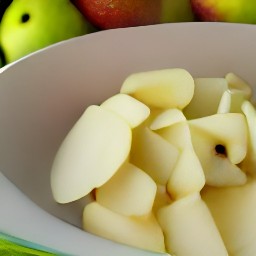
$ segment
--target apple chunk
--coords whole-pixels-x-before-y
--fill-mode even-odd
[[[256,112],[255,108],[250,101],[245,101],[242,105],[242,110],[246,117],[246,121],[247,121],[249,137],[248,146],[248,152],[244,160],[241,164],[241,168],[246,172],[249,173],[254,176],[256,175],[256,125]]]
[[[195,193],[174,202],[160,209],[157,214],[157,218],[162,228],[165,235],[165,241],[167,252],[171,254],[182,256],[222,256],[227,256],[228,254],[211,214],[206,205],[201,198],[199,193]]]
[[[245,158],[247,151],[247,127],[246,120],[243,114],[237,113],[227,113],[225,114],[217,114],[201,118],[190,120],[189,121],[190,128],[195,128],[199,129],[213,137],[216,138],[217,144],[221,144],[225,146],[228,157],[232,163],[237,164],[241,162]]]
[[[179,153],[178,149],[172,145],[160,136],[145,126],[137,128],[133,130],[133,138],[131,150],[130,155],[130,162],[137,166],[151,176],[155,182],[164,185],[166,184],[169,178],[173,168],[177,160]]]
[[[148,117],[150,113],[150,109],[144,104],[132,97],[128,95],[124,94],[118,94],[111,97],[102,103],[101,106],[112,111],[117,114],[118,114],[128,122],[132,129],[139,125]]]
[[[226,74],[225,79],[227,80],[229,88],[232,89],[238,90],[243,92],[245,99],[250,99],[252,95],[252,89],[246,81],[245,81],[241,78],[235,74],[231,72]]]
[[[173,170],[167,184],[167,189],[171,196],[176,199],[201,191],[205,184],[205,178],[203,169],[199,160],[192,147],[186,147],[181,153]]]
[[[233,147],[233,151],[236,147],[239,150],[241,155],[236,157],[241,161],[245,155],[247,145],[246,144],[246,127],[243,125],[239,125],[235,120],[227,118],[227,120],[225,118],[226,113],[221,115],[225,120],[230,122],[229,130],[225,131],[229,134],[222,133],[225,129],[222,122],[216,118],[211,117],[216,123],[216,129],[215,133],[211,133],[211,129],[204,129],[197,126],[191,125],[190,127],[193,146],[198,157],[200,161],[204,171],[206,180],[206,184],[214,186],[230,186],[241,185],[245,184],[247,178],[245,173],[235,164],[230,161],[230,156],[233,152],[228,151]],[[210,120],[208,123],[210,128],[212,125]],[[237,147],[236,145],[233,146],[232,143],[237,143]],[[238,152],[234,152],[236,154]]]
[[[144,172],[135,166],[129,163],[126,163],[119,169],[111,179],[102,186],[96,189],[96,201],[100,203],[103,206],[117,213],[129,216],[140,216],[148,214],[151,212],[155,197],[157,188],[156,183]]]
[[[123,84],[121,88],[121,93],[125,93],[130,95],[134,97],[144,103],[150,107],[162,108],[165,109],[172,108],[176,108],[183,109],[187,105],[188,105],[192,98],[194,93],[194,80],[190,73],[186,70],[176,68],[178,69],[165,69],[153,71],[142,72],[133,74],[127,77]]]
[[[228,90],[224,92],[221,99],[219,104],[217,113],[242,113],[241,107],[246,98],[245,99],[245,95],[243,91],[235,89],[228,89]]]
[[[119,117],[115,114],[99,106],[92,106],[87,108],[84,113],[70,131],[62,143],[55,157],[51,172],[51,184],[53,195],[56,201],[60,203],[67,203],[78,199],[86,195],[96,187],[103,185],[106,181],[112,177],[119,168],[126,160],[129,154],[131,145],[131,129],[125,120]]]
[[[164,111],[158,115],[156,117],[152,122],[150,125],[150,129],[153,130],[158,130],[162,128],[164,128],[179,122],[182,121],[186,121],[186,118],[181,110],[174,108],[172,109],[168,109]]]
[[[255,241],[256,233],[256,183],[255,179],[249,179],[247,183],[243,186],[235,187],[218,188],[208,187],[202,190],[202,198],[206,203],[211,212],[217,226],[219,230],[230,255],[239,256],[252,256],[256,255],[256,245]]]
[[[136,247],[147,250],[158,252],[165,252],[164,236],[162,231],[156,219],[153,214],[141,217],[130,217],[118,214],[102,206],[98,202],[94,202],[89,204],[84,208],[83,217],[83,226],[84,230],[104,238],[108,239],[124,244]]]
[[[199,118],[217,113],[218,105],[223,93],[228,89],[228,84],[225,78],[195,78],[195,90],[194,95],[189,105],[185,107],[183,111],[185,116],[189,119]]]
[[[179,151],[180,153],[184,148],[189,147],[191,147],[192,146],[190,129],[187,121],[181,121],[161,129],[157,130],[156,129],[156,133],[166,140],[172,145],[176,147]]]

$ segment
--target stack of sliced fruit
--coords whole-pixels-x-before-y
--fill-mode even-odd
[[[94,200],[85,206],[83,214],[83,227],[87,231],[114,241],[156,252],[166,252],[179,256],[197,256],[256,255],[256,178],[256,110],[251,102],[252,90],[248,84],[233,73],[228,73],[224,78],[195,78],[186,70],[177,68],[151,71],[132,74],[126,78],[119,93],[106,100],[99,106],[93,105],[88,107],[62,143],[56,155],[51,172],[51,184],[54,198],[59,203],[68,203],[79,199],[89,194],[94,196]]]

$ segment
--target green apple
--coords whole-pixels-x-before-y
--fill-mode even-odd
[[[0,33],[1,43],[7,63],[14,61],[32,52],[63,40],[89,33],[91,30],[91,26],[73,4],[68,0],[38,0],[36,1],[32,0],[14,0],[6,11],[2,19]]]
[[[256,2],[253,0],[232,0],[228,1],[218,0],[191,0],[192,9],[195,14],[200,20],[205,21],[231,22],[240,23],[249,23],[256,24],[256,18],[255,14],[256,8]]]

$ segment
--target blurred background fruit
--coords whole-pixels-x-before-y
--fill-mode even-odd
[[[52,44],[75,37],[102,30],[128,27],[141,26],[165,23],[202,21],[230,22],[256,24],[256,0],[148,0],[57,0],[0,0],[0,67],[16,60],[28,54],[41,49]]]
[[[94,0],[71,0],[89,21],[100,29],[109,29],[127,27],[149,25],[170,22],[176,22],[193,21],[194,19],[189,0],[129,0],[125,1],[119,0],[100,0],[102,1]]]
[[[229,22],[238,23],[243,23],[256,24],[256,0],[191,0],[191,6],[194,13],[197,18],[201,21]]]
[[[9,63],[14,61],[30,53],[60,41],[92,32],[93,30],[92,26],[87,22],[85,18],[69,0],[13,0],[3,15],[1,22],[0,32],[1,44],[4,54],[6,62]]]

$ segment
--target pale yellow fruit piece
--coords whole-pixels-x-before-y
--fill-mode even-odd
[[[245,100],[245,96],[243,91],[235,89],[227,89],[223,94],[219,104],[217,113],[242,113],[241,108],[242,105]]]
[[[227,256],[228,254],[218,230],[211,215],[211,214],[206,205],[202,200],[199,193],[195,193],[174,202],[168,206],[162,208],[158,211],[157,218],[162,228],[165,235],[165,241],[167,252],[179,256]]]
[[[156,183],[162,184],[166,184],[168,180],[179,155],[179,152],[177,148],[169,143],[167,141],[147,127],[137,127],[133,132],[133,139],[131,151],[130,156],[130,162],[137,166],[144,171],[150,175]]]
[[[119,169],[111,179],[102,186],[96,189],[96,201],[100,203],[103,206],[117,213],[129,216],[140,216],[148,214],[151,212],[155,197],[157,188],[156,184],[151,177],[140,169],[130,163],[126,163]]]
[[[242,106],[242,110],[246,117],[246,119],[248,127],[248,147],[247,154],[244,160],[241,164],[241,167],[244,171],[254,175],[256,174],[256,112],[255,108],[250,101],[245,101]]]
[[[216,141],[216,145],[221,144],[225,146],[227,153],[228,157],[232,163],[237,164],[241,162],[244,159],[247,152],[247,127],[246,120],[243,114],[239,113],[228,113],[224,114],[217,114],[197,119],[189,120],[190,127],[197,128],[209,134],[209,137],[213,137]]]
[[[153,207],[153,212],[156,214],[159,209],[170,204],[173,201],[168,192],[165,185],[163,185],[157,184],[157,190]]]
[[[209,208],[221,234],[224,242],[231,256],[252,256],[256,255],[256,245],[255,241],[256,233],[256,181],[252,178],[246,185],[238,187],[214,188],[208,188],[203,190],[202,195],[202,199],[205,201]]]
[[[150,109],[144,104],[132,97],[126,94],[118,94],[111,97],[102,103],[101,106],[105,108],[110,110],[119,115],[127,121],[131,127],[132,128],[133,128],[139,125],[145,120],[147,119],[150,113]]]
[[[124,244],[136,247],[147,250],[158,252],[165,252],[164,236],[162,231],[155,217],[151,214],[147,216],[141,217],[130,217],[118,214],[102,206],[98,202],[94,202],[89,204],[84,208],[83,217],[83,226],[84,230],[104,238],[108,239]]]
[[[182,121],[172,125],[156,131],[159,135],[173,145],[181,152],[184,148],[193,146],[192,145],[191,140],[191,135],[189,126],[187,122],[186,121]]]
[[[242,185],[246,183],[247,178],[245,173],[236,165],[232,163],[229,159],[229,154],[226,150],[226,143],[232,143],[232,141],[228,141],[229,139],[232,140],[232,138],[227,139],[227,141],[222,140],[210,133],[206,130],[202,130],[195,127],[191,126],[192,140],[194,149],[198,157],[203,168],[204,174],[205,174],[206,184],[214,186],[231,186]],[[229,132],[231,133],[239,127],[234,126],[234,128]],[[221,126],[219,129],[222,130]]]
[[[225,79],[227,80],[229,88],[232,89],[234,89],[242,91],[245,97],[245,99],[250,99],[252,95],[252,89],[250,85],[240,77],[237,75],[231,72],[226,74]]]
[[[217,113],[218,106],[223,93],[228,89],[228,84],[225,78],[195,78],[195,88],[194,95],[191,101],[187,107],[185,107],[183,111],[185,116],[189,119],[191,119],[203,117]]]
[[[93,105],[87,108],[84,113],[70,131],[62,143],[55,157],[51,172],[51,184],[53,195],[56,201],[60,203],[67,203],[78,199],[86,195],[96,187],[103,185],[106,181],[110,179],[119,168],[126,160],[129,154],[131,146],[131,129],[127,123],[115,114],[101,107]]]
[[[205,184],[205,178],[203,169],[199,160],[192,147],[187,147],[182,151],[169,179],[167,185],[167,189],[171,196],[176,199],[201,191]]]
[[[183,109],[191,100],[193,96],[194,92],[194,80],[190,73],[183,69],[176,68],[172,69],[166,69],[135,73],[127,77],[123,84],[121,88],[121,93],[125,93],[130,95],[141,101],[150,107],[154,107],[166,109],[171,108],[176,108]]]
[[[168,109],[164,111],[155,118],[152,122],[150,126],[151,131],[152,130],[156,130],[170,126],[181,121],[185,121],[186,119],[186,118],[181,110],[174,108],[172,109]]]

